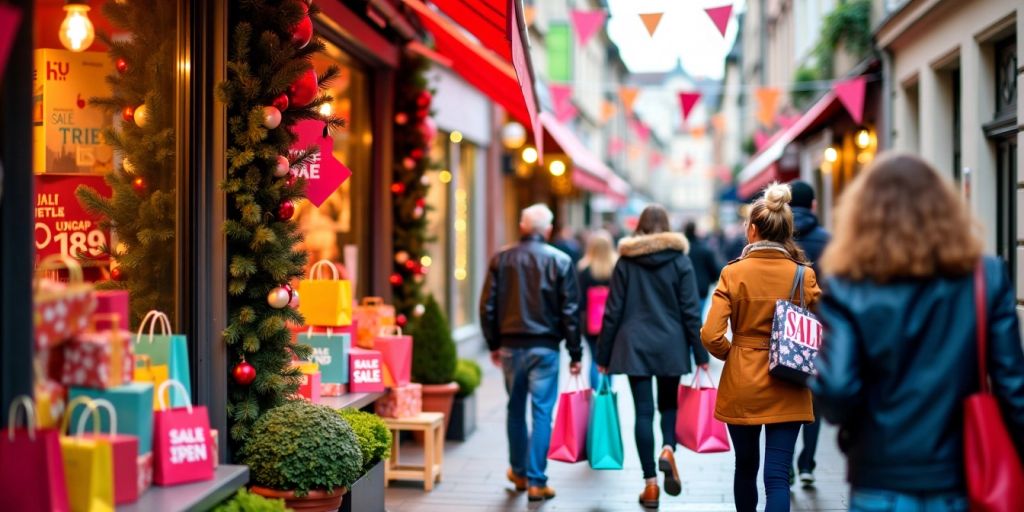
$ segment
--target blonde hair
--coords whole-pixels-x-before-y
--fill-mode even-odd
[[[617,255],[611,235],[606,230],[598,230],[590,234],[587,240],[585,254],[578,264],[581,271],[589,268],[594,279],[599,280],[609,279],[612,273],[617,260]]]
[[[977,225],[971,213],[952,185],[920,158],[907,154],[894,154],[879,158],[857,176],[843,194],[836,209],[834,238],[824,252],[821,264],[826,273],[854,280],[870,280],[883,283],[899,278],[955,277],[970,274],[982,253],[982,241],[977,232]]]
[[[799,262],[806,262],[806,257],[794,240],[794,221],[792,211],[789,204],[792,198],[790,185],[774,182],[766,188],[763,195],[754,202],[750,210],[749,222],[757,228],[758,235],[764,240],[782,244],[793,259]]]

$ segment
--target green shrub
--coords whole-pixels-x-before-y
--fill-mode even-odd
[[[350,408],[345,408],[337,411],[341,418],[349,424],[358,439],[364,462],[363,467],[363,474],[377,463],[390,457],[392,445],[392,436],[384,421],[379,417],[373,414]]]
[[[824,18],[818,45],[815,50],[818,63],[818,75],[824,78],[834,77],[833,61],[835,52],[841,41],[849,53],[857,58],[864,58],[869,54],[873,46],[872,40],[873,36],[871,25],[871,0],[852,0],[841,3]]]
[[[349,486],[361,476],[363,462],[358,439],[352,428],[333,409],[296,400],[270,410],[254,423],[248,440],[241,452],[242,461],[249,466],[252,484],[280,490],[293,490],[299,497],[314,489],[332,489],[342,486]]]
[[[412,370],[412,379],[416,382],[424,384],[445,384],[452,381],[456,363],[456,348],[447,319],[433,296],[430,296],[426,302],[424,314],[415,323],[412,334],[414,340]]]
[[[473,360],[459,358],[457,362],[454,374],[454,381],[458,384],[460,389],[457,395],[463,397],[471,395],[481,383],[482,379],[482,368]]]
[[[212,512],[284,512],[289,510],[282,499],[268,499],[256,494],[250,493],[247,489],[241,488],[235,495],[221,503],[214,508]]]

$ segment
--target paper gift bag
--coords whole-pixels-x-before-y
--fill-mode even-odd
[[[153,453],[151,452],[142,455],[138,455],[136,458],[136,463],[138,468],[137,475],[137,492],[139,496],[143,495],[151,486],[153,481]]]
[[[611,390],[610,379],[608,375],[602,374],[599,380],[598,388],[593,396],[591,412],[587,434],[587,449],[589,462],[592,469],[622,469],[624,456],[616,394]]]
[[[154,389],[151,383],[134,382],[123,386],[103,390],[73,387],[69,391],[69,398],[73,400],[82,396],[94,399],[103,399],[108,401],[116,408],[118,417],[117,433],[135,436],[138,440],[138,454],[141,455],[152,451],[153,427],[153,399]],[[106,417],[102,417],[100,427],[107,432],[112,428]],[[72,421],[80,421],[79,415],[83,411],[67,412],[74,415]]]
[[[129,292],[126,290],[96,290],[94,294],[96,301],[95,314],[109,315],[104,318],[96,321],[96,329],[112,329],[113,323],[108,319],[112,316],[120,319],[122,327],[130,324],[131,318],[129,315]]]
[[[403,418],[417,416],[422,412],[422,385],[418,383],[411,383],[406,385],[395,387],[389,390],[387,394],[376,401],[375,406],[375,413],[379,416],[389,418]]]
[[[149,357],[153,365],[166,365],[168,369],[168,378],[179,381],[186,389],[186,394],[191,397],[190,373],[187,341],[185,336],[172,334],[171,325],[166,314],[155,310],[147,313],[139,327],[135,339],[135,355],[144,355]],[[172,394],[169,404],[174,407],[184,406],[184,399],[180,396]],[[148,322],[148,334],[143,334]],[[159,333],[155,332],[159,325]]]
[[[74,435],[60,437],[60,444],[66,478],[71,512],[114,512],[113,462],[111,445],[107,440],[99,436],[99,419],[97,406],[89,398],[81,397],[70,402],[68,406],[68,413],[63,420],[61,432],[67,431],[69,417],[77,405],[85,405],[93,416],[95,437],[85,438],[80,430]]]
[[[150,357],[146,355],[137,355],[136,360],[134,382],[151,383],[155,390],[165,381],[169,379],[169,370],[167,365],[153,365]],[[154,410],[158,410],[159,398],[154,392]],[[167,391],[164,395],[165,402],[168,401]]]
[[[107,410],[110,428],[109,433],[100,435],[83,433],[81,437],[88,439],[94,438],[109,443],[111,449],[113,468],[114,501],[116,505],[132,503],[138,500],[139,492],[138,439],[134,436],[129,435],[117,434],[117,416],[116,411],[111,403],[103,398],[92,401],[94,405],[101,410]],[[78,428],[78,432],[87,432],[88,424],[93,416],[81,413]]]
[[[78,333],[64,345],[64,364],[62,383],[66,386],[77,386],[101,389],[118,386],[131,382],[134,374],[134,365],[132,335],[129,331],[120,329],[121,319],[108,314],[106,320],[113,323],[114,328],[101,330],[92,326],[86,331]],[[99,320],[101,315],[94,315],[93,320]]]
[[[299,305],[299,311],[305,319],[306,325],[315,326],[339,326],[350,325],[352,318],[352,299],[351,284],[349,280],[340,279],[338,270],[331,261],[324,259],[314,264],[310,271],[309,279],[300,280],[299,291],[302,298]],[[331,277],[326,279],[320,277],[321,271],[326,268],[331,270]]]
[[[698,453],[707,453],[726,452],[730,450],[730,443],[726,425],[713,417],[717,396],[717,389],[708,370],[704,369],[698,369],[690,386],[680,385],[678,392],[678,408],[676,424],[676,433],[677,441],[685,447]],[[706,374],[711,384],[707,386],[701,385],[699,377],[702,371]]]
[[[72,258],[58,255],[52,255],[42,260],[37,268],[33,298],[34,311],[33,316],[36,349],[57,346],[87,326],[89,317],[93,312],[96,306],[95,298],[92,284],[84,282],[81,266]],[[62,266],[68,269],[69,279],[66,284],[44,276],[47,272],[56,273]]]
[[[361,348],[374,349],[374,338],[380,333],[381,328],[395,325],[395,319],[396,315],[394,306],[385,304],[381,297],[365,297],[353,311],[353,321],[358,323],[355,340],[355,344]]]
[[[299,387],[298,394],[307,400],[315,404],[320,402],[321,390],[321,373],[317,364],[305,362],[297,365],[302,373]]]
[[[552,460],[573,463],[582,461],[587,458],[587,431],[590,414],[592,391],[589,387],[582,386],[578,375],[570,379],[570,389],[559,396],[554,426],[547,457]]]
[[[37,429],[31,400],[25,396],[19,396],[12,401],[8,415],[8,428],[0,434],[0,501],[6,510],[31,512],[68,511],[69,505],[64,467],[61,455],[58,429]],[[25,428],[16,428],[18,413],[24,410]]]
[[[168,408],[164,404],[160,404],[160,410],[154,413],[154,483],[159,486],[165,486],[214,479],[214,465],[211,453],[212,443],[210,432],[208,411],[205,406],[192,406],[189,398],[183,385],[175,380],[167,380],[156,392],[161,397],[165,388],[172,387],[182,395],[186,402],[186,407]]]
[[[382,355],[384,366],[384,385],[390,388],[405,385],[410,382],[410,377],[412,360],[413,340],[411,336],[403,335],[401,327],[395,326],[382,327],[373,342],[373,349],[379,351]]]
[[[370,393],[381,392],[386,389],[384,384],[382,354],[378,351],[352,347],[349,356],[349,390],[353,393]]]
[[[349,383],[349,363],[350,337],[347,333],[340,334],[329,328],[322,332],[317,332],[311,327],[304,333],[296,336],[296,342],[311,346],[312,352],[309,361],[317,364],[321,373],[321,383],[344,384]]]

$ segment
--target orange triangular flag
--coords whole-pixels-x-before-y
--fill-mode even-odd
[[[602,109],[600,118],[600,122],[603,124],[607,123],[615,114],[617,110],[615,104],[610,101],[605,100],[602,104]]]
[[[620,99],[625,107],[627,112],[631,116],[633,113],[633,107],[640,89],[633,87],[624,86],[619,88]]]
[[[768,127],[772,126],[777,110],[781,92],[780,89],[773,87],[758,87],[754,92],[756,99],[758,103],[757,118],[762,125]]]
[[[639,14],[642,21],[650,36],[652,37],[657,29],[664,13],[662,12],[657,12],[655,13],[643,13]]]
[[[536,13],[536,8],[532,6],[525,6],[523,11],[524,15],[524,20],[527,27],[531,26],[534,21]]]

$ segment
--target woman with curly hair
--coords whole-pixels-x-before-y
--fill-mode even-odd
[[[979,266],[984,275],[988,346],[988,367],[994,393],[1001,402],[1004,420],[1019,450],[1024,444],[1024,356],[1020,343],[1014,290],[1001,260],[982,255],[983,244],[971,213],[950,184],[920,158],[904,154],[881,158],[858,176],[844,193],[837,209],[834,239],[823,255],[822,268],[829,277],[819,312],[825,326],[823,347],[816,363],[820,374],[810,384],[817,398],[818,411],[829,421],[840,424],[840,445],[848,457],[848,479],[852,486],[851,511],[896,510],[967,511],[964,472],[964,399],[979,390],[975,305],[974,273]]]

